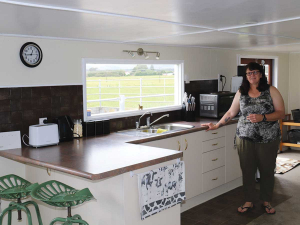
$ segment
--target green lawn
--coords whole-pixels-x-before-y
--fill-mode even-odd
[[[142,80],[142,96],[161,94],[174,94],[174,76],[125,76],[127,77],[121,76],[123,77],[87,77],[87,100],[95,100],[100,98],[99,89],[99,83],[101,86],[101,99],[117,98],[121,95],[125,95],[125,97],[140,96],[140,77]],[[172,96],[142,98],[142,104],[145,108],[149,108],[161,106],[166,106],[174,104],[174,95]],[[125,109],[128,110],[133,109],[137,109],[140,102],[139,97],[134,99],[126,99],[125,104]],[[106,107],[119,107],[119,101],[109,101],[105,102],[101,102],[101,106]],[[87,104],[88,108],[96,107],[100,106],[99,102],[91,102]],[[163,88],[164,84],[172,87],[167,87]],[[93,87],[95,88],[88,88]],[[88,95],[93,94],[95,95]]]

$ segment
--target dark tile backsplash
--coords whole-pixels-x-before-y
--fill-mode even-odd
[[[83,108],[82,89],[82,85],[73,85],[71,86],[56,86],[34,87],[8,88],[0,88],[0,132],[15,131],[20,130],[22,135],[24,134],[28,134],[29,126],[39,123],[39,117],[47,117],[50,121],[59,116],[66,115],[70,115],[72,119],[83,119]]]
[[[82,85],[70,85],[68,86],[56,86],[34,87],[8,88],[0,88],[0,132],[15,131],[20,130],[22,135],[24,134],[28,134],[29,126],[39,123],[39,117],[47,117],[50,121],[59,116],[68,115],[73,119],[83,119],[83,89]],[[199,93],[206,93],[217,92],[218,90],[217,80],[202,80],[198,81],[192,81],[185,85],[185,91],[189,94],[196,96],[196,111],[198,111],[199,103]],[[132,128],[135,128],[135,124],[138,120],[140,116],[134,116],[130,117],[120,118],[110,120],[110,130],[115,131]],[[163,118],[160,122],[167,122],[180,120],[181,116],[181,110],[173,111],[152,114],[151,121],[153,121],[166,113],[170,114],[170,117]],[[141,125],[146,124],[146,116],[141,119]]]
[[[21,135],[28,134],[30,124],[31,125],[38,124],[41,117],[47,117],[49,121],[50,121],[59,116],[68,115],[73,119],[83,119],[83,89],[82,85],[76,85],[72,86],[57,86],[35,87],[9,88],[0,88],[0,132],[14,131],[21,130]],[[116,131],[124,129],[135,128],[135,124],[138,120],[140,116],[132,116],[134,117],[129,117],[113,119],[110,120],[110,131]],[[166,113],[170,114],[170,118],[164,118],[159,122],[167,122],[180,120],[181,116],[181,110],[153,114],[150,121],[153,121]],[[141,125],[146,125],[146,116],[141,119]]]

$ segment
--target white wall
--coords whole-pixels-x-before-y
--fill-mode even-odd
[[[293,109],[299,109],[300,107],[300,62],[300,54],[298,53],[296,54],[292,53],[294,54],[290,54],[290,66],[289,87],[288,96],[289,94],[289,109],[288,107],[289,112]]]
[[[272,53],[228,50],[218,49],[191,48],[189,47],[174,47],[156,46],[101,43],[91,42],[70,41],[9,37],[0,36],[0,64],[1,68],[0,77],[0,87],[24,86],[55,85],[82,84],[81,60],[83,58],[120,59],[130,59],[129,55],[121,51],[126,50],[135,50],[140,47],[149,51],[159,51],[161,54],[161,60],[184,60],[185,64],[185,74],[187,74],[190,80],[197,79],[216,79],[218,74],[224,74],[227,78],[227,83],[224,90],[230,90],[231,77],[236,75],[237,58],[237,54],[248,55],[264,55],[278,56],[279,68],[279,76],[278,87],[283,97],[287,108],[288,96],[289,58],[289,54],[282,53],[278,54]],[[43,61],[37,68],[27,68],[21,62],[19,56],[19,52],[22,45],[29,41],[35,42],[42,48],[43,54]],[[135,59],[143,59],[143,57],[136,56]],[[150,54],[150,58],[153,59],[155,55]]]

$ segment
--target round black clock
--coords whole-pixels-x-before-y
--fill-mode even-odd
[[[43,57],[41,48],[36,44],[32,42],[27,42],[21,47],[20,52],[20,58],[24,65],[25,65],[28,67],[34,67],[38,66],[41,62]]]

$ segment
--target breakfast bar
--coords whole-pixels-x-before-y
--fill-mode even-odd
[[[71,142],[63,142],[56,146],[51,146],[40,148],[22,147],[24,148],[0,151],[1,170],[10,173],[14,173],[28,180],[33,183],[37,182],[42,183],[51,180],[56,180],[70,185],[77,189],[89,188],[96,199],[85,203],[80,207],[76,207],[72,210],[74,214],[78,213],[91,224],[108,224],[115,225],[124,224],[128,225],[151,224],[156,224],[179,225],[181,209],[180,204],[149,217],[142,221],[140,216],[137,178],[136,174],[145,172],[176,163],[178,159],[182,158],[186,152],[175,150],[146,146],[149,143],[167,140],[178,137],[178,135],[187,135],[192,134],[197,136],[199,131],[204,132],[205,129],[199,125],[207,120],[201,120],[192,123],[178,122],[180,124],[192,124],[194,128],[152,136],[144,138],[125,135],[117,132],[106,136],[94,137],[75,139]],[[43,220],[46,225],[56,216],[65,216],[65,211],[57,209],[42,202],[38,202]],[[2,202],[4,208],[7,202]],[[235,124],[234,120],[229,124]]]

